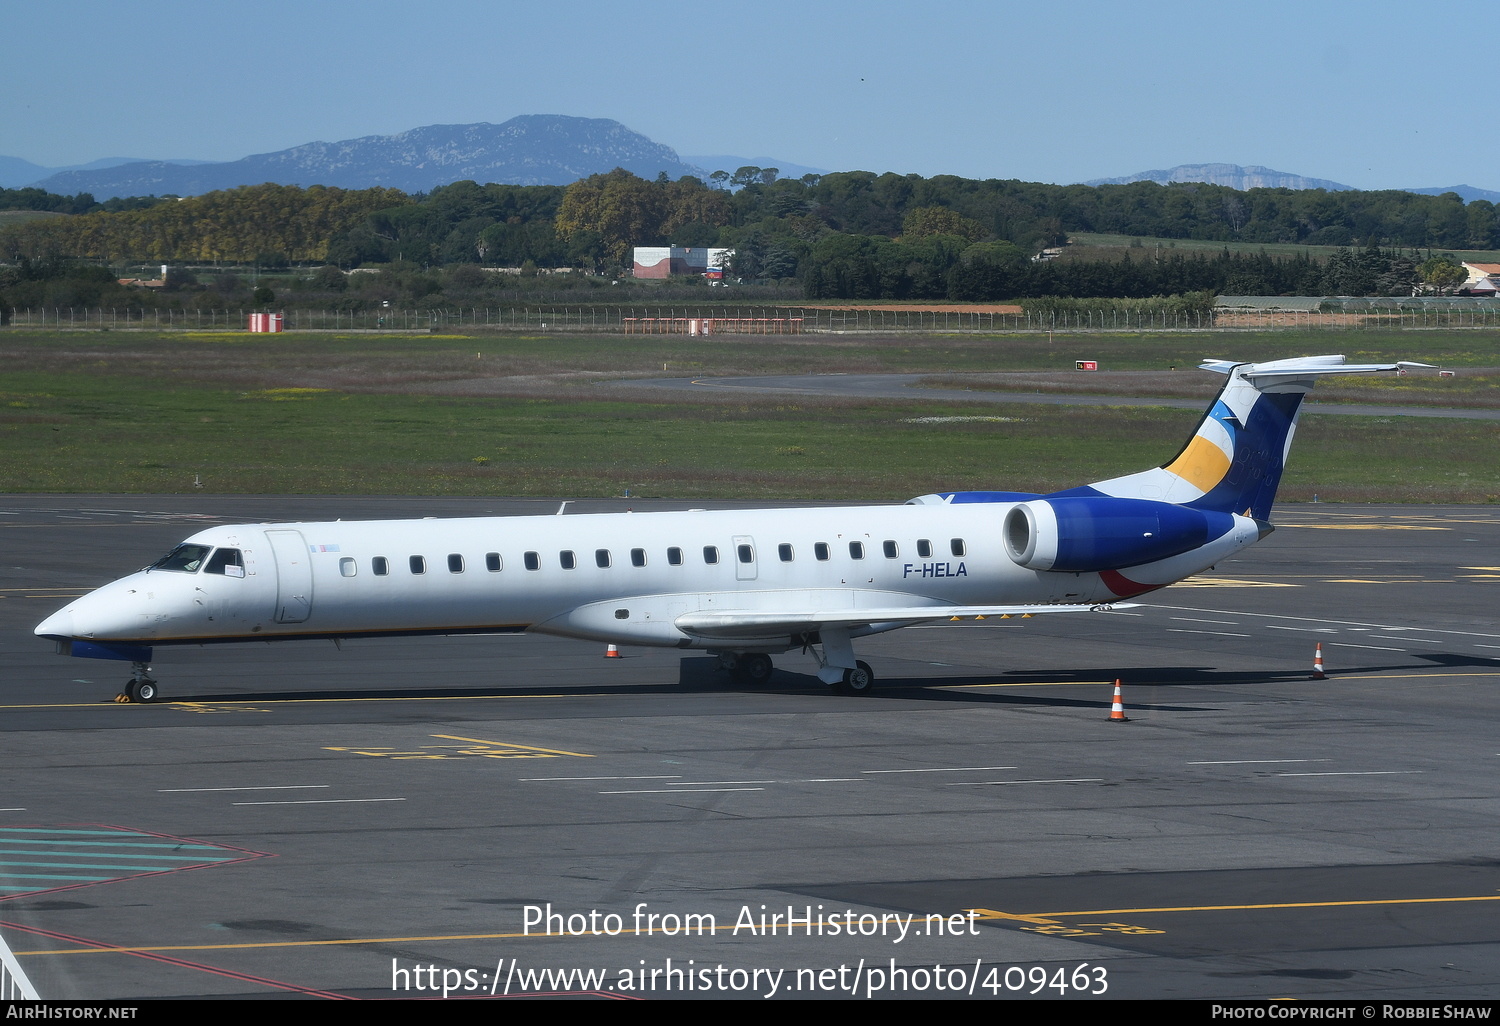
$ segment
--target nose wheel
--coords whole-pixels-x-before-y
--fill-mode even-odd
[[[157,683],[149,676],[150,667],[144,663],[138,662],[134,664],[134,673],[132,677],[125,685],[124,690],[119,700],[134,703],[150,703],[157,699],[159,693]]]

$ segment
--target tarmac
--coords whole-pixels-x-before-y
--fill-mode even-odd
[[[144,565],[202,526],[246,521],[553,513],[556,500],[195,496],[34,496],[0,500],[0,649],[9,672],[0,700],[0,932],[44,998],[80,999],[566,995],[588,998],[795,997],[1493,999],[1500,984],[1500,781],[1500,507],[1298,505],[1277,510],[1275,534],[1211,572],[1114,612],[914,628],[855,642],[880,682],[869,697],[838,696],[815,680],[813,659],[788,652],[765,687],[739,686],[703,656],[632,648],[606,661],[602,646],[540,637],[415,638],[157,649],[158,703],[117,704],[128,664],[59,657],[31,628],[70,597]],[[569,512],[672,505],[623,499],[569,504]],[[1128,723],[1108,720],[1117,678]],[[1322,644],[1328,679],[1311,680],[1315,644]]]

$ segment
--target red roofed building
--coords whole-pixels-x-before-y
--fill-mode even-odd
[[[1493,296],[1500,291],[1500,264],[1488,263],[1473,263],[1465,262],[1461,264],[1468,273],[1468,278],[1460,287],[1460,291],[1472,294],[1485,294]]]

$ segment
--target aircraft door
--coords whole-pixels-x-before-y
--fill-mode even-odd
[[[753,538],[749,536],[733,536],[734,559],[736,571],[736,579],[740,581],[753,581],[757,579],[757,556]]]
[[[300,623],[306,621],[310,615],[313,593],[313,581],[308,547],[301,533],[293,530],[267,530],[265,534],[272,548],[277,572],[277,591],[274,620],[279,623]]]

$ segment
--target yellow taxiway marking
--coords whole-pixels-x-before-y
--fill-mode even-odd
[[[1447,531],[1453,528],[1411,524],[1382,524],[1378,523],[1364,524],[1337,524],[1287,523],[1276,526],[1305,529],[1346,530],[1399,530],[1422,531]]]
[[[950,688],[954,689],[975,688],[1031,687],[1054,686],[1109,686],[1113,685],[1113,680],[1099,680],[1097,681],[1060,681],[1038,682],[1001,682],[982,684],[945,684],[938,682],[927,686],[937,688]]]
[[[326,750],[373,757],[384,757],[396,760],[445,760],[469,757],[496,758],[534,758],[569,757],[592,758],[592,755],[503,742],[444,735],[429,735],[439,739],[466,742],[461,745],[421,745],[413,751],[385,746],[325,746]],[[433,749],[456,750],[454,754],[433,754]]]
[[[503,699],[557,698],[595,698],[605,696],[614,692],[590,692],[579,694],[545,694],[501,695],[487,694],[468,696],[390,697],[263,700],[229,700],[205,702],[178,702],[162,700],[150,704],[159,707],[179,707],[181,711],[204,712],[199,706],[241,706],[245,708],[232,711],[265,711],[254,707],[264,705],[349,703],[358,702],[406,702],[473,701]],[[93,708],[117,705],[110,700],[84,703],[64,703],[0,705],[1,710],[35,709]],[[118,703],[140,709],[146,703]]]
[[[589,758],[594,756],[585,754],[559,750],[554,750],[499,741],[492,741],[445,735],[431,735],[442,739],[469,742],[486,746],[541,752],[553,755],[581,757]]]
[[[1500,895],[1479,895],[1443,897],[1364,899],[1349,900],[1182,906],[1147,907],[1037,913],[1024,917],[1028,919],[1052,919],[1091,916],[1107,916],[1137,914],[1317,908],[1407,905],[1500,901]]]
[[[29,593],[34,592],[75,593],[82,594],[86,593],[87,589],[81,590],[79,586],[72,587],[37,587],[15,588],[0,588],[0,592],[25,592]]]
[[[1205,577],[1193,576],[1176,583],[1173,587],[1270,587],[1274,588],[1283,587],[1298,587],[1302,585],[1266,581],[1213,577]]]
[[[1328,901],[1153,907],[1015,914],[980,908],[971,909],[976,921],[1014,921],[1045,926],[1062,918],[1194,912],[1412,905],[1500,901],[1500,895],[1421,898],[1398,898]],[[14,951],[17,956],[92,954],[124,954],[152,952],[234,950],[480,940],[565,938],[574,935],[530,932],[351,938],[321,940],[189,945],[151,945]],[[705,932],[722,932],[733,928],[733,923],[702,927]],[[660,933],[665,927],[648,927],[637,931],[628,931],[631,935]],[[918,915],[913,921],[926,919]]]

